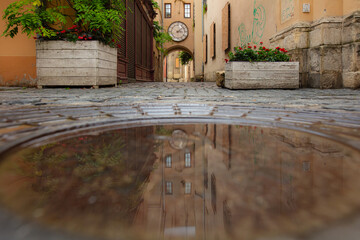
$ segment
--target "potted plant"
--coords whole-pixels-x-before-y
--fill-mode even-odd
[[[275,49],[271,49],[264,47],[262,41],[259,47],[255,45],[251,46],[250,44],[234,48],[234,52],[229,53],[230,60],[226,59],[225,74],[225,87],[231,89],[268,89],[272,88],[293,89],[299,88],[299,62],[289,62],[290,58],[287,54],[287,50],[283,48],[278,47]]]
[[[15,37],[20,30],[27,35],[36,39],[36,46],[38,87],[47,86],[92,86],[97,87],[103,85],[117,85],[117,48],[121,46],[116,44],[121,36],[123,30],[121,26],[125,16],[126,7],[123,0],[96,0],[92,1],[84,0],[67,0],[63,1],[47,0],[20,0],[10,4],[5,11],[3,18],[6,22],[6,28],[2,36]]]

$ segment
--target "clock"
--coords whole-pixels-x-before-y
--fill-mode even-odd
[[[186,39],[188,35],[188,30],[187,26],[183,23],[178,21],[179,22],[174,22],[169,26],[168,31],[169,35],[172,37],[173,41],[178,42],[180,42]]]

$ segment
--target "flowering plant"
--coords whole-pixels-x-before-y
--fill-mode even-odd
[[[36,35],[34,38],[42,40],[64,40],[68,41],[89,40],[98,40],[108,45],[115,47],[117,41],[120,37],[123,30],[122,25],[125,15],[126,7],[123,0],[67,0],[63,1],[57,0],[19,0],[10,4],[5,10],[3,18],[6,22],[6,28],[2,35],[5,36],[15,37],[18,33],[19,29],[30,37]]]
[[[289,52],[283,48],[277,47],[275,50],[264,47],[262,42],[261,42],[259,47],[255,45],[251,46],[250,44],[246,45],[244,45],[241,47],[236,47],[234,48],[234,52],[229,52],[229,58],[231,59],[226,59],[226,63],[228,61],[238,61],[261,62],[286,62],[290,61],[290,57],[285,53]]]

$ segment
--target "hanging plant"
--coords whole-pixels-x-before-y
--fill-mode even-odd
[[[203,5],[203,14],[206,14],[207,10],[207,5],[205,2]]]
[[[192,59],[193,61],[191,54],[190,54],[187,52],[181,51],[179,55],[179,58],[182,65],[187,65]]]

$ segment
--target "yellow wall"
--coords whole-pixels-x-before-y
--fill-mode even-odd
[[[277,0],[277,11],[278,15],[277,20],[278,30],[282,30],[293,25],[294,24],[300,22],[311,22],[319,20],[325,17],[339,17],[350,14],[356,11],[360,11],[360,0]],[[282,5],[290,2],[293,2],[294,8],[294,16],[290,18],[285,21],[282,21],[281,16]],[[310,13],[303,13],[302,11],[304,3],[310,3],[311,9]]]
[[[29,39],[26,35],[20,34],[13,39],[9,37],[0,37],[0,85],[17,85],[21,82],[25,82],[30,81],[36,77],[36,61],[35,40],[31,38]],[[0,0],[0,10],[2,16],[4,10],[11,2],[15,2],[15,0]],[[0,31],[1,35],[5,29],[5,22],[2,20],[0,20]]]

